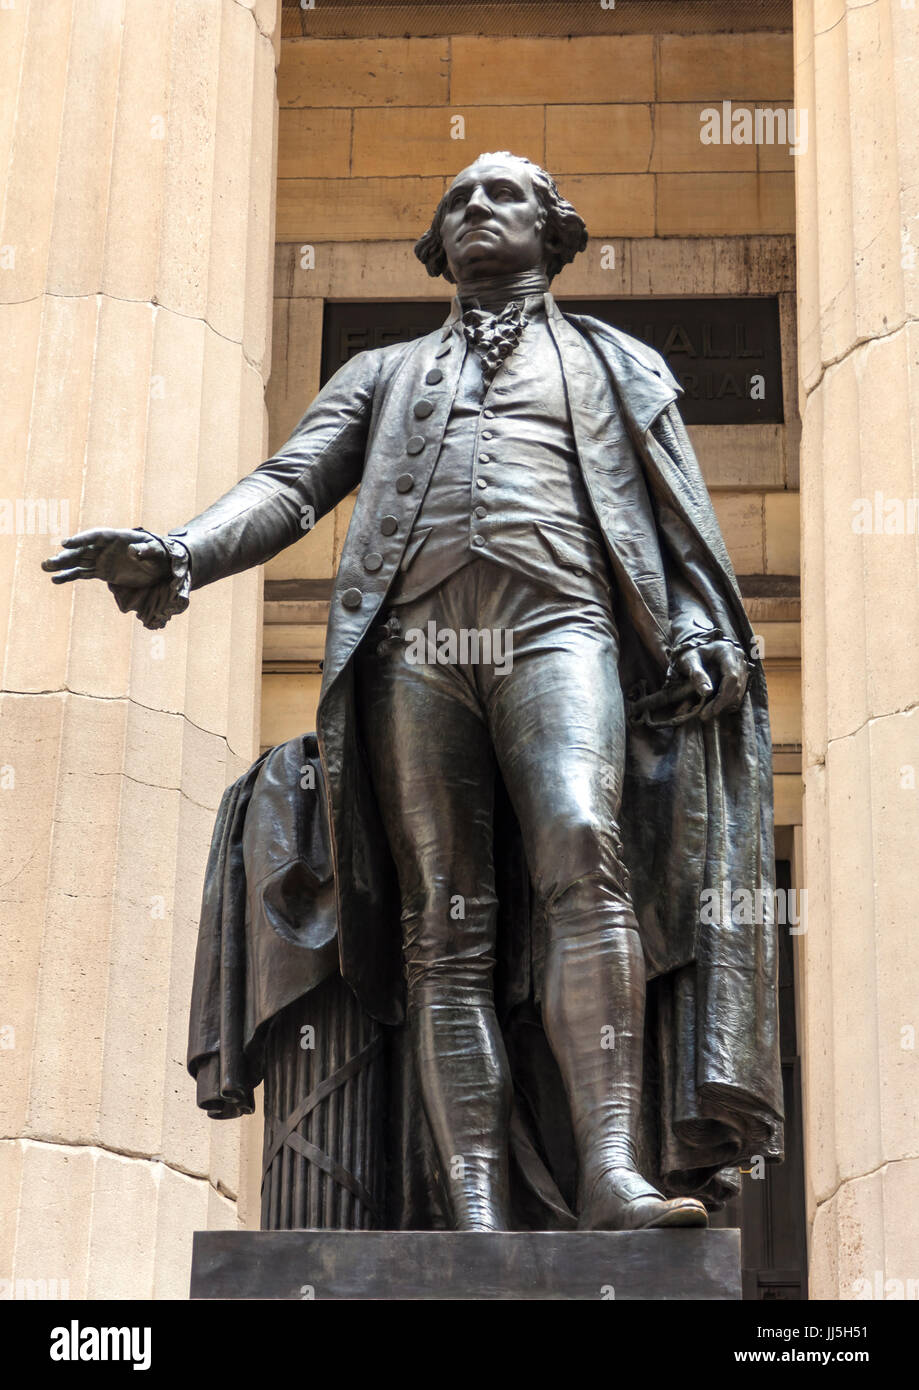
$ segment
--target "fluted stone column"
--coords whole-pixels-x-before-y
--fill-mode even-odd
[[[201,592],[161,635],[147,632],[96,582],[55,588],[38,566],[60,537],[91,525],[170,527],[210,502],[264,457],[275,185],[277,0],[19,0],[0,9],[0,164],[7,179],[0,206],[0,319],[2,323],[0,621],[4,654],[0,735],[0,911],[5,939],[0,1008],[0,1279],[65,1281],[74,1297],[182,1297],[187,1294],[192,1230],[259,1219],[236,1202],[246,1175],[239,1155],[246,1126],[210,1123],[198,1110],[184,1064],[188,1005],[203,871],[218,797],[257,752],[261,585],[258,571]]]
[[[919,935],[916,909],[919,838],[919,569],[917,558],[919,390],[919,159],[915,111],[919,64],[919,10],[908,0],[795,0],[796,105],[809,111],[810,147],[797,161],[800,404],[803,421],[802,462],[806,884],[809,897],[803,980],[806,1138],[812,1295],[820,1298],[903,1297],[919,1278]]]

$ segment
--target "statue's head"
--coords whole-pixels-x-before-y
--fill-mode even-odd
[[[414,251],[432,277],[443,275],[450,283],[508,274],[543,267],[550,280],[588,244],[586,225],[571,203],[562,197],[550,174],[524,157],[505,152],[484,153],[457,175],[437,206],[430,228],[416,243]]]

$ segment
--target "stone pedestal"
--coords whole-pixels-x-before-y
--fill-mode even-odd
[[[737,1300],[741,1299],[740,1232],[735,1229],[714,1230],[667,1230],[620,1233],[598,1232],[417,1232],[308,1230],[243,1232],[213,1230],[195,1232],[191,1284],[191,1299],[352,1300],[396,1301],[539,1300]]]

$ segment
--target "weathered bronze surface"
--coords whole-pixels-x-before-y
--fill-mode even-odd
[[[387,1161],[398,1177],[385,1203],[368,1179],[365,1196],[382,1224],[485,1231],[549,1225],[614,1230],[706,1224],[706,1208],[736,1188],[738,1163],[782,1153],[772,890],[771,758],[765,683],[736,581],[676,403],[679,388],[658,352],[604,323],[560,312],[549,291],[550,279],[587,244],[584,223],[542,169],[506,154],[482,156],[453,181],[416,251],[430,273],[455,281],[458,294],[439,332],[355,355],[323,388],[284,447],[199,516],[161,538],[141,531],[85,531],[46,565],[57,582],[97,576],[152,629],[187,607],[189,591],[270,559],[361,484],[332,597],[317,728],[317,780],[311,788],[283,775],[284,750],[224,799],[204,900],[212,921],[229,921],[235,896],[249,894],[247,918],[221,937],[202,924],[190,1053],[202,1103],[216,1116],[248,1110],[269,1019],[328,976],[330,949],[365,1014],[399,1038],[387,1062],[393,1114]],[[702,914],[705,892],[748,892],[754,914]],[[291,975],[258,953],[273,931],[301,953]],[[305,833],[310,845],[268,873],[259,857]],[[249,884],[233,887],[247,836]],[[280,826],[292,805],[298,829]]]

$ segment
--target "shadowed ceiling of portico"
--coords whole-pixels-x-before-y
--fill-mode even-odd
[[[597,0],[533,0],[529,3],[516,3],[512,0],[478,0],[474,3],[457,3],[453,0],[416,0],[412,4],[368,3],[364,0],[316,0],[312,9],[295,0],[283,0],[283,37],[413,37],[458,34],[544,36],[666,32],[670,33],[779,31],[792,29],[792,0],[670,0],[623,0],[612,9],[603,9]]]

